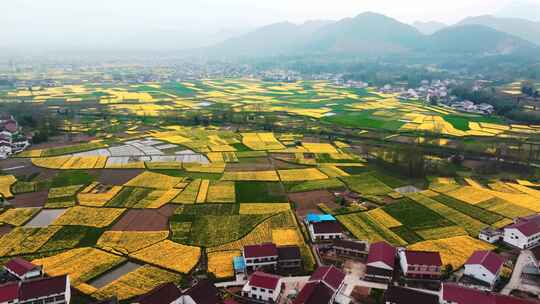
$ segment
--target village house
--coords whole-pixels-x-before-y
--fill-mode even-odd
[[[264,302],[273,303],[277,302],[281,294],[282,285],[280,276],[269,274],[262,272],[255,272],[249,279],[242,289],[242,295],[246,297]]]
[[[4,159],[10,156],[11,154],[20,152],[27,148],[30,144],[27,138],[22,133],[16,120],[11,115],[5,114],[0,114],[0,159]]]
[[[507,244],[521,249],[525,249],[533,247],[540,244],[540,215],[537,214],[532,216],[520,218],[515,219],[513,224],[504,227],[504,234],[503,241]]]
[[[209,280],[203,280],[183,292],[173,283],[167,283],[159,286],[147,293],[138,297],[133,304],[218,304],[222,303],[221,298],[217,289]]]
[[[307,283],[300,292],[293,302],[293,304],[333,304],[336,298],[343,288],[344,285],[345,275],[342,271],[333,266],[321,266],[312,274]]]
[[[332,249],[336,255],[348,258],[354,258],[362,260],[366,259],[368,255],[368,246],[367,242],[359,241],[342,240],[338,240],[333,242]]]
[[[481,290],[468,288],[452,283],[443,283],[441,291],[440,300],[440,304],[513,304],[529,304],[538,303],[534,300],[531,301],[514,297],[501,295],[502,294],[493,293]]]
[[[333,216],[328,214],[308,214],[305,219],[311,239],[315,242],[320,241],[342,239],[343,237],[343,229],[341,226]]]
[[[243,256],[245,260],[245,265],[247,270],[255,270],[264,267],[270,266],[274,268],[277,266],[279,255],[279,253],[276,245],[272,243],[265,243],[261,244],[244,246],[243,251]]]
[[[43,267],[35,265],[21,258],[17,257],[8,261],[3,267],[5,271],[6,271],[20,280],[26,280],[41,277],[43,276]]]
[[[389,285],[387,290],[385,291],[383,303],[388,304],[411,304],[415,303],[422,304],[439,304],[439,296],[427,293],[416,290],[398,286]]]
[[[489,287],[492,288],[495,284],[499,277],[502,268],[504,264],[504,259],[496,253],[489,251],[475,251],[469,258],[466,262],[465,265],[464,275],[471,277],[484,283]]]
[[[492,228],[493,227],[487,227],[483,229],[482,229],[479,234],[479,239],[489,243],[493,244],[497,242],[503,238],[503,233],[501,230]]]
[[[68,275],[63,275],[63,276],[40,278],[22,281],[16,281],[0,286],[0,304],[35,304],[39,303],[56,304],[63,304],[70,303],[71,297],[71,287]]]
[[[402,272],[406,278],[413,279],[432,280],[436,280],[440,279],[442,272],[442,263],[440,255],[438,252],[417,251],[400,249],[398,253]]]
[[[392,246],[385,242],[378,242],[370,245],[366,267],[365,279],[370,281],[383,282],[387,283],[391,281],[393,277],[396,255],[396,249]]]
[[[300,250],[298,246],[291,245],[293,246],[283,246],[277,247],[278,251],[278,268],[283,270],[292,269],[296,269],[301,268],[302,264],[302,258]]]

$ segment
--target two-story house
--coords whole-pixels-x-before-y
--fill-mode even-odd
[[[469,258],[466,262],[465,265],[464,275],[471,277],[484,283],[489,287],[492,288],[496,282],[499,277],[500,272],[504,264],[504,259],[496,253],[489,251],[475,251]]]
[[[41,277],[43,276],[43,267],[41,266],[35,265],[21,258],[17,257],[8,261],[3,267],[5,271],[6,271],[20,280],[26,280]]]
[[[243,256],[245,260],[245,263],[247,270],[256,270],[263,267],[276,267],[278,262],[279,254],[278,250],[276,245],[272,243],[265,243],[261,244],[244,246],[243,251]]]
[[[281,294],[282,286],[281,279],[279,276],[265,273],[263,272],[254,272],[251,276],[247,282],[242,289],[242,296],[264,302],[273,303],[277,302]]]
[[[57,304],[65,304],[70,303],[71,297],[71,287],[68,275],[63,275],[63,276],[40,278],[22,281],[16,281],[0,286],[0,304],[34,304],[38,303]]]
[[[353,258],[361,260],[365,260],[368,255],[368,246],[367,242],[361,241],[342,240],[338,240],[333,242],[332,248],[334,252],[337,256],[341,256],[349,258]]]
[[[402,272],[406,278],[428,280],[436,280],[440,279],[442,272],[442,261],[439,253],[436,252],[405,250],[401,249],[398,253]]]
[[[366,268],[365,279],[371,281],[384,282],[386,283],[391,281],[393,277],[396,255],[397,251],[396,248],[383,241],[381,242],[374,243],[369,246],[368,260],[367,258]]]
[[[333,266],[321,266],[312,274],[307,283],[300,292],[293,302],[293,304],[311,304],[315,303],[320,304],[332,304],[344,287],[345,274],[340,270]]]
[[[522,249],[527,249],[535,246],[540,244],[540,215],[537,214],[532,216],[521,218],[515,219],[514,224],[509,225],[504,228],[504,232],[503,241],[508,244],[515,247]]]

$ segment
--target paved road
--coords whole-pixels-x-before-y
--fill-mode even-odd
[[[540,287],[526,284],[523,283],[521,278],[523,269],[529,262],[532,257],[532,252],[529,250],[522,250],[517,260],[513,271],[512,276],[508,284],[504,288],[500,294],[509,295],[512,290],[516,289],[528,292],[535,294],[540,294]]]

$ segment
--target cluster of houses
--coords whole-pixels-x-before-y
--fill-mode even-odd
[[[69,277],[66,275],[51,277],[44,276],[43,267],[35,265],[21,258],[14,258],[6,263],[3,267],[2,276],[2,280],[4,284],[0,285],[0,304],[36,304],[40,303],[61,304],[70,303],[71,297],[71,287]]]
[[[495,243],[501,241],[513,247],[521,249],[526,249],[534,247],[540,244],[540,215],[538,214],[525,217],[519,217],[514,219],[513,223],[500,229],[487,228],[482,230],[479,235],[479,239],[491,243]]]
[[[16,120],[11,115],[5,114],[0,114],[0,159],[5,159],[11,155],[15,153],[21,152],[25,150],[30,145],[29,140],[22,132]]]

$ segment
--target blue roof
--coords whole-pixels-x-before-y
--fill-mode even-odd
[[[238,257],[234,257],[233,260],[234,269],[237,270],[245,270],[246,266],[245,260],[244,257],[240,256],[236,256]]]
[[[312,223],[315,222],[334,221],[336,221],[335,217],[329,214],[308,214],[306,218],[308,222]]]

